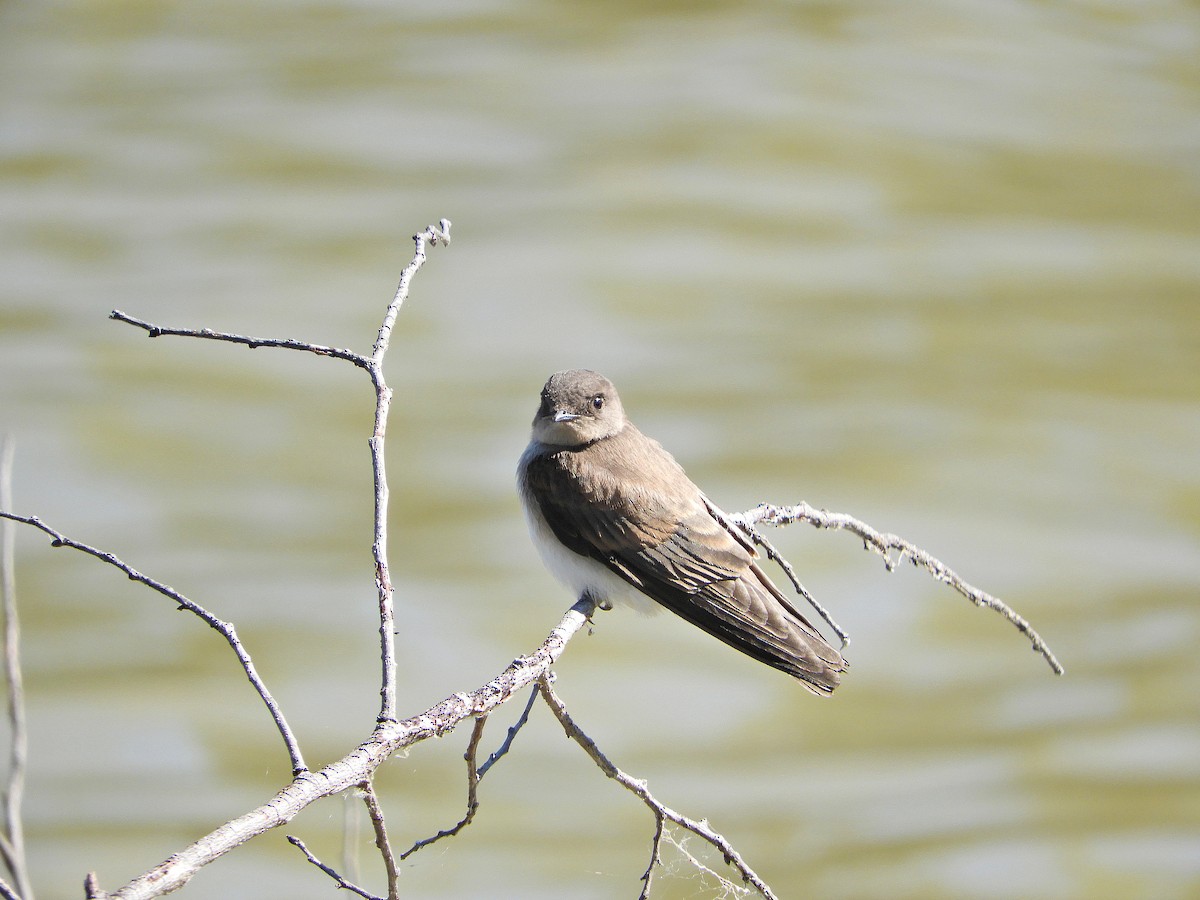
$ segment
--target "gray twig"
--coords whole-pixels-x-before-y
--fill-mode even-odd
[[[756,528],[741,521],[741,517],[726,514],[706,497],[702,495],[702,499],[710,513],[727,530],[735,529],[755,544],[763,547],[769,559],[777,563],[787,576],[797,592],[821,617],[837,635],[841,643],[843,649],[850,643],[849,634],[841,628],[831,615],[800,582],[792,566],[765,537]]]
[[[356,352],[293,339],[265,338],[218,331],[208,328],[180,328],[158,325],[138,318],[114,308],[109,315],[110,319],[123,322],[145,330],[150,338],[165,336],[189,337],[241,344],[253,350],[262,347],[310,352],[320,356],[342,359],[363,368],[369,368],[370,358]]]
[[[641,878],[643,885],[638,900],[648,900],[652,888],[654,873],[658,865],[662,863],[661,848],[665,834],[665,818],[654,809],[655,823],[655,831],[651,844],[651,850],[649,863]]]
[[[388,900],[399,900],[399,871],[396,858],[392,850],[381,805],[369,780],[360,785],[366,807],[373,826],[376,846],[379,850],[386,869],[388,885]]]
[[[1057,675],[1064,674],[1064,669],[1046,643],[1027,621],[1002,601],[962,580],[954,571],[924,550],[894,534],[878,532],[870,526],[848,515],[815,509],[803,502],[786,508],[763,503],[751,511],[727,517],[747,530],[759,522],[780,526],[798,522],[806,522],[818,528],[849,531],[864,540],[864,548],[873,550],[882,557],[886,568],[891,571],[907,556],[914,566],[926,569],[935,579],[949,585],[977,606],[989,608],[999,613],[1030,640],[1034,652],[1039,652]],[[890,555],[893,550],[898,551],[895,559]]]
[[[293,845],[300,849],[310,863],[317,867],[334,880],[338,887],[352,892],[367,900],[384,900],[345,878],[333,868],[324,863],[312,853],[301,839],[292,835],[287,835],[287,840]]]
[[[415,252],[413,259],[403,271],[394,297],[387,309],[375,343],[368,370],[376,392],[376,408],[373,433],[369,441],[374,482],[375,502],[372,553],[375,564],[379,608],[382,675],[380,722],[396,722],[397,667],[395,651],[394,588],[390,577],[387,554],[387,527],[389,490],[386,475],[384,443],[392,393],[384,378],[383,361],[398,312],[407,296],[411,279],[426,261],[426,244],[449,243],[451,222],[442,218],[440,227],[430,226],[414,236]]]
[[[149,900],[183,887],[200,869],[254,837],[286,823],[316,801],[354,787],[366,780],[391,756],[422,741],[447,734],[465,719],[486,715],[534,682],[556,662],[572,638],[582,629],[596,609],[593,602],[582,598],[563,615],[562,619],[532,654],[516,658],[500,675],[470,693],[457,693],[423,712],[400,721],[379,723],[370,737],[340,759],[315,772],[301,774],[263,804],[225,823],[110,894],[95,889],[91,896],[111,900]]]
[[[567,711],[565,705],[553,689],[550,674],[546,673],[539,678],[538,687],[543,698],[563,727],[568,737],[578,743],[606,775],[640,798],[656,817],[656,832],[651,864],[643,878],[645,884],[641,897],[648,897],[651,876],[662,839],[663,821],[669,821],[705,840],[720,852],[728,865],[734,869],[745,883],[752,885],[765,900],[774,900],[775,896],[770,888],[744,860],[728,840],[711,828],[706,822],[693,820],[664,805],[650,793],[646,781],[633,778],[612,763],[589,736],[579,728]],[[725,882],[728,888],[736,888],[732,883]]]
[[[538,696],[538,690],[535,685],[530,691],[525,707],[515,723],[508,729],[505,739],[499,748],[491,754],[479,768],[478,774],[480,781],[489,769],[510,750],[516,736],[528,721],[531,710]]]
[[[50,537],[52,547],[68,547],[95,557],[125,573],[129,579],[143,584],[174,601],[179,609],[186,609],[199,617],[222,635],[232,648],[248,678],[268,709],[284,741],[292,763],[293,775],[298,775],[308,771],[295,737],[278,705],[257,672],[252,660],[237,636],[235,627],[167,585],[146,575],[124,562],[115,555],[70,538],[44,523],[37,516],[26,516],[0,511],[0,518],[27,524],[42,531]]]
[[[3,800],[4,831],[0,834],[0,854],[15,883],[15,894],[26,900],[33,900],[33,892],[26,861],[22,814],[27,754],[27,735],[22,673],[20,655],[20,637],[15,578],[15,529],[12,521],[4,520],[0,542],[0,593],[2,597],[4,667],[7,689],[7,708],[10,727],[10,750],[8,778]],[[6,435],[0,450],[0,510],[12,508],[12,473],[16,442]],[[4,883],[3,890],[14,890]]]
[[[291,339],[260,338],[203,328],[197,329],[167,327],[147,322],[117,310],[110,312],[110,318],[145,329],[149,337],[176,336],[215,340],[241,344],[253,349],[261,347],[295,350],[343,360],[365,370],[369,375],[376,394],[376,407],[373,430],[369,442],[374,482],[375,503],[372,551],[375,566],[380,620],[381,664],[382,670],[380,722],[396,722],[396,672],[394,609],[394,588],[390,578],[387,556],[387,520],[389,493],[386,475],[384,445],[392,392],[384,379],[383,362],[398,313],[407,296],[411,280],[426,260],[426,245],[449,244],[451,222],[442,218],[437,226],[431,225],[414,236],[415,256],[402,272],[396,292],[386,311],[370,356],[347,350]]]
[[[472,822],[479,807],[478,786],[481,776],[476,764],[478,749],[487,719],[487,715],[481,715],[476,719],[464,758],[467,764],[468,802],[466,814],[457,824],[436,834],[418,841],[400,856],[400,860],[404,860],[417,851],[444,838],[456,835]]]

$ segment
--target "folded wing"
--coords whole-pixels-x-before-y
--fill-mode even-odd
[[[816,694],[828,694],[836,687],[848,664],[776,587],[755,562],[756,553],[744,536],[728,529],[709,512],[699,491],[667,452],[629,427],[640,441],[651,443],[656,451],[648,466],[644,452],[638,455],[638,470],[622,467],[620,452],[605,453],[603,471],[589,461],[596,456],[564,450],[531,460],[525,476],[549,527],[563,544],[576,553],[597,560],[663,606],[743,653],[793,676]],[[607,439],[618,442],[633,437],[624,433]]]

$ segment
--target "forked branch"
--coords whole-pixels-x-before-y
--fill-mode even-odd
[[[477,761],[478,748],[486,725],[487,716],[483,715],[476,718],[472,733],[464,757],[467,764],[467,780],[468,788],[467,809],[463,818],[450,828],[442,830],[431,836],[417,841],[399,857],[402,861],[425,847],[445,838],[455,836],[472,822],[479,808],[478,787],[480,776]]]
[[[253,337],[208,329],[169,328],[113,310],[111,318],[144,330],[150,337],[172,336],[221,341],[256,348],[297,350],[347,362],[368,372],[377,399],[369,444],[375,493],[372,551],[376,573],[382,672],[380,712],[372,735],[342,758],[310,773],[284,717],[255,670],[232,625],[221,620],[169,586],[138,571],[112,554],[67,537],[36,518],[0,510],[1,517],[42,530],[56,547],[70,547],[100,559],[194,613],[224,636],[276,723],[292,761],[293,780],[268,801],[221,826],[109,895],[100,889],[94,875],[85,880],[90,898],[154,898],[181,888],[201,868],[255,836],[291,821],[299,812],[319,799],[357,788],[362,791],[388,877],[388,898],[399,896],[398,861],[438,839],[459,833],[470,824],[479,807],[477,787],[481,778],[510,748],[536,697],[541,696],[571,739],[582,747],[604,773],[640,798],[654,815],[655,825],[641,897],[648,897],[664,842],[674,842],[668,823],[697,836],[717,850],[741,881],[767,899],[775,895],[725,838],[700,821],[681,815],[658,801],[641,781],[616,768],[574,721],[552,686],[552,666],[595,611],[594,603],[584,598],[574,605],[533,653],[516,659],[494,679],[468,693],[457,693],[419,714],[402,720],[397,719],[393,592],[387,559],[388,484],[384,460],[384,444],[392,394],[384,378],[383,363],[397,317],[412,278],[425,262],[427,246],[449,242],[450,223],[446,219],[414,236],[415,252],[386,311],[370,355],[296,340]],[[453,827],[420,842],[399,856],[394,855],[372,780],[377,768],[392,755],[429,738],[442,736],[472,717],[476,721],[467,749],[468,798],[466,816]],[[816,510],[804,503],[791,507],[762,506],[730,517],[711,507],[729,527],[741,529],[783,567],[797,589],[845,641],[845,634],[799,583],[792,568],[754,527],[761,522],[780,525],[803,520],[817,527],[851,531],[882,556],[889,571],[905,556],[976,604],[996,610],[1024,634],[1058,674],[1063,668],[1031,625],[1000,600],[968,584],[935,557],[893,534],[882,534],[850,516]],[[523,713],[497,752],[478,765],[478,750],[488,714],[530,685],[534,688]],[[366,898],[376,897],[321,863],[298,838],[289,838],[309,859],[336,879],[339,886]],[[729,894],[746,890],[718,875]],[[10,889],[0,882],[0,894]]]
[[[907,557],[914,566],[926,569],[936,580],[947,584],[977,606],[989,608],[1000,614],[1030,640],[1033,650],[1043,656],[1055,674],[1062,675],[1065,670],[1043,639],[1026,620],[1001,600],[967,583],[944,563],[910,542],[892,533],[882,533],[852,516],[816,509],[802,502],[793,506],[782,507],[764,503],[752,510],[726,517],[732,522],[743,528],[751,539],[766,543],[753,526],[760,522],[780,526],[798,522],[805,522],[817,528],[848,531],[863,539],[864,548],[873,550],[881,556],[888,571],[892,571]],[[897,551],[894,559],[891,551]]]
[[[92,556],[114,567],[125,574],[129,579],[143,584],[173,601],[178,609],[192,612],[223,636],[234,652],[247,677],[268,709],[283,740],[290,758],[294,776],[307,771],[298,743],[280,708],[258,673],[251,658],[238,637],[234,625],[219,618],[205,608],[191,600],[168,585],[146,575],[123,561],[114,554],[65,536],[36,517],[19,515],[0,510],[0,518],[29,525],[50,536],[52,548],[67,547]]]
[[[118,890],[108,894],[93,886],[88,896],[91,900],[110,898],[124,900],[147,900],[181,888],[202,868],[253,837],[287,823],[315,801],[356,787],[371,778],[378,767],[394,754],[430,738],[444,736],[466,719],[486,715],[549,671],[572,637],[582,629],[596,609],[591,601],[581,600],[565,613],[560,622],[532,654],[518,658],[492,680],[469,693],[457,693],[421,713],[397,722],[379,723],[369,738],[345,756],[317,771],[302,773],[267,802],[232,820],[178,852]]]
[[[554,690],[550,672],[539,677],[538,687],[543,698],[570,738],[581,746],[603,773],[642,800],[655,816],[656,825],[650,863],[643,877],[644,887],[640,897],[648,898],[655,864],[659,861],[665,821],[669,821],[700,837],[719,851],[728,865],[736,871],[744,882],[751,885],[767,900],[774,900],[775,896],[770,888],[744,860],[728,840],[708,826],[706,822],[693,820],[673,810],[656,799],[649,790],[646,782],[632,777],[613,764],[588,735],[579,728]],[[726,889],[736,889],[736,885],[726,882]]]
[[[380,623],[381,662],[382,668],[380,722],[394,722],[396,718],[396,673],[393,587],[387,560],[387,520],[389,493],[386,475],[384,445],[392,395],[383,374],[383,362],[398,313],[407,296],[412,278],[426,262],[426,245],[449,244],[451,223],[443,218],[437,226],[430,226],[413,236],[415,255],[402,272],[396,292],[386,310],[370,357],[353,351],[299,340],[255,337],[205,328],[180,328],[163,326],[145,321],[118,310],[110,312],[110,318],[141,328],[152,338],[164,336],[186,337],[235,343],[252,349],[265,348],[295,350],[345,361],[366,370],[377,395],[373,430],[369,441],[372,463],[375,502],[372,553],[375,565]]]

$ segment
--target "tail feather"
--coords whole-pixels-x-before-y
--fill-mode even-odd
[[[755,563],[745,575],[735,583],[733,598],[734,604],[746,610],[758,620],[759,627],[750,632],[743,631],[738,634],[748,646],[735,646],[764,663],[792,675],[806,688],[819,695],[828,695],[840,684],[840,674],[848,669],[848,663],[793,606],[759,568]]]

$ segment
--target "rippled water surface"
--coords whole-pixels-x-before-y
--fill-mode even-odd
[[[729,509],[808,500],[912,539],[1031,619],[1069,670],[1057,679],[1006,623],[907,567],[891,575],[851,537],[796,526],[772,537],[853,637],[845,685],[825,703],[668,616],[601,615],[558,665],[559,688],[582,727],[667,804],[724,832],[781,897],[1195,897],[1200,891],[1200,20],[1194,4],[1003,4],[965,1],[893,6],[865,3],[3,4],[0,13],[0,428],[17,439],[16,507],[123,558],[234,622],[315,766],[336,758],[368,733],[378,707],[378,664],[370,550],[370,386],[359,371],[326,358],[160,338],[105,320],[112,307],[152,321],[368,349],[419,227],[452,218],[455,243],[432,251],[397,325],[387,371],[396,393],[389,445],[402,711],[480,684],[541,640],[571,601],[539,567],[511,483],[541,383],[552,370],[587,365],[611,376],[638,426],[667,445],[714,500]],[[111,571],[21,531],[16,545],[31,737],[26,838],[41,897],[75,896],[88,869],[110,890],[275,791],[288,778],[287,756],[227,649],[208,627]],[[636,897],[653,819],[597,771],[540,707],[510,756],[483,781],[481,813],[469,831],[404,863],[405,895],[429,897]],[[461,732],[388,763],[378,786],[397,846],[457,822],[465,805]],[[208,868],[183,891],[189,897],[332,897],[334,887],[273,832]],[[309,810],[287,828],[339,866],[346,809],[335,799]],[[723,896],[669,845],[655,897]],[[359,820],[361,880],[382,892],[382,869]],[[516,709],[493,720],[484,744],[498,744]]]

